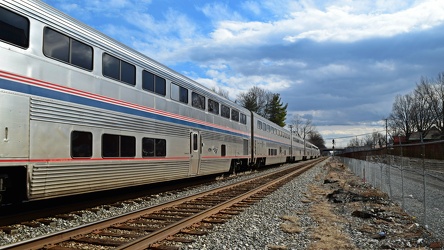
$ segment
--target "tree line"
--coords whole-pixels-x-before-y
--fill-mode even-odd
[[[403,95],[397,95],[393,104],[391,113],[388,119],[388,124],[391,136],[405,136],[409,137],[413,132],[421,132],[423,138],[425,137],[427,132],[435,125],[440,131],[443,131],[444,125],[444,72],[440,72],[435,79],[425,77],[421,77],[419,83],[416,84],[416,88],[410,93]]]
[[[424,139],[428,131],[434,126],[443,132],[444,127],[444,72],[440,72],[436,78],[421,77],[414,90],[404,95],[397,95],[393,103],[391,112],[387,119],[385,119],[387,131],[393,142],[393,137],[404,136],[408,139],[412,133],[419,132]],[[386,137],[377,131],[360,138],[357,137],[350,140],[347,147],[360,147],[364,146],[373,148],[386,146]]]

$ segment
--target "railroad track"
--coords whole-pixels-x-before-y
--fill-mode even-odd
[[[307,162],[297,166],[248,180],[215,189],[153,207],[71,229],[26,241],[0,247],[0,249],[51,249],[55,250],[80,249],[165,249],[167,242],[173,241],[186,242],[186,238],[175,237],[174,234],[205,234],[205,229],[216,223],[222,223],[234,215],[239,213],[249,206],[260,200],[297,176],[311,168],[324,159],[322,158],[314,161]]]

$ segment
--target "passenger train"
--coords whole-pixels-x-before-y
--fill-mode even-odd
[[[318,148],[258,115],[217,94],[198,83],[87,26],[40,1],[2,0],[0,6],[0,186],[1,202],[6,203],[37,200],[119,188],[220,173],[233,172],[246,167],[257,167],[318,157],[320,153]]]

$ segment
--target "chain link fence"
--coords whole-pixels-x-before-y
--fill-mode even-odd
[[[439,239],[444,241],[444,161],[417,158],[413,158],[390,155],[366,153],[364,160],[342,157],[338,157],[342,162],[352,170],[355,174],[374,187],[386,192],[394,202],[398,203],[406,212],[415,217]]]

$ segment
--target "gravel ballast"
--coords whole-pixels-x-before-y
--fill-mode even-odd
[[[181,249],[350,249],[402,249],[418,247],[428,249],[432,246],[443,246],[431,234],[417,223],[414,218],[405,213],[394,203],[389,200],[387,195],[364,183],[341,164],[329,162],[323,162],[295,179],[264,199],[222,225],[215,226],[206,236],[198,237],[194,243],[183,245]],[[338,189],[348,190],[349,194],[362,194],[363,201],[356,200],[347,204],[338,201],[332,202],[328,201],[327,196]],[[363,218],[362,214],[370,216],[372,218]]]
[[[383,193],[364,183],[341,164],[328,159],[296,178],[262,200],[253,205],[223,224],[217,224],[203,236],[194,236],[194,243],[173,243],[183,249],[339,249],[401,249],[419,247],[427,249],[441,244],[426,230],[422,227],[410,216],[403,211]],[[114,215],[136,210],[142,207],[150,206],[209,189],[242,179],[250,178],[260,173],[255,173],[251,175],[241,176],[235,179],[222,181],[215,184],[172,194],[162,194],[145,203],[128,204],[121,208],[104,209],[94,213],[88,212],[71,221],[57,220],[55,226],[43,226],[39,228],[31,228],[20,225],[15,226],[18,232],[12,235],[0,232],[0,247],[21,240],[34,237],[69,228]]]

